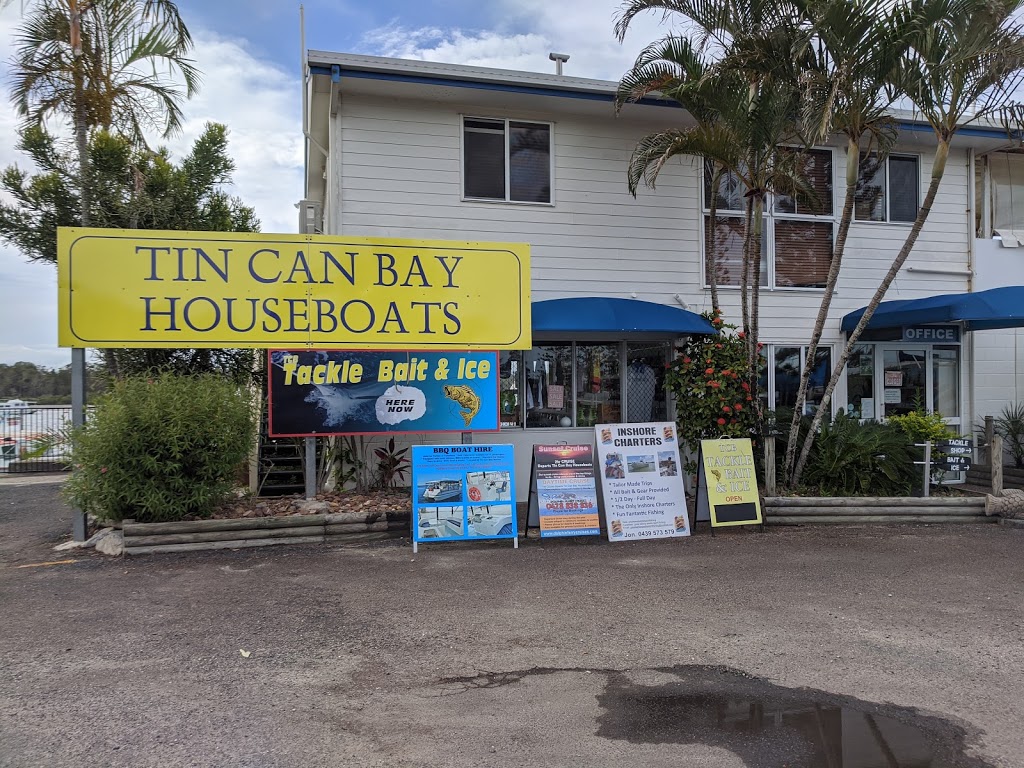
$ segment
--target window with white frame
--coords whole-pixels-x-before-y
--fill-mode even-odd
[[[801,163],[806,189],[794,196],[774,194],[763,207],[760,286],[781,288],[821,288],[825,285],[832,258],[834,241],[833,170],[832,150],[813,149],[805,151],[793,150]],[[712,166],[706,162],[704,192],[705,281],[710,282],[712,268],[719,286],[740,286],[742,276],[742,254],[745,224],[745,188],[734,173],[723,174],[718,187],[715,223],[712,227],[709,205],[712,193]]]
[[[761,375],[759,390],[763,406],[768,410],[795,407],[800,380],[807,353],[807,347],[798,345],[769,344],[764,346],[761,353],[766,363]],[[831,346],[818,346],[815,355],[815,363],[810,373],[804,409],[804,414],[813,414],[820,403],[832,372],[831,361]]]
[[[464,117],[463,122],[463,196],[468,199],[529,203],[551,203],[551,124],[500,119]]]
[[[919,160],[917,156],[909,155],[890,154],[884,158],[873,152],[861,153],[855,201],[855,217],[857,221],[911,223],[916,219],[920,203],[920,187]]]
[[[978,168],[988,164],[990,196],[988,202],[988,209],[990,213],[990,229],[1001,233],[1009,231],[1024,230],[1024,155],[1010,152],[993,152],[978,162]],[[983,210],[980,204],[977,209]],[[980,232],[978,236],[986,236]]]

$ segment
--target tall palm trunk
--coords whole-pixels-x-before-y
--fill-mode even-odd
[[[711,293],[712,311],[721,311],[718,291],[717,278],[717,254],[716,249],[718,197],[720,192],[723,173],[721,165],[713,161],[713,168],[709,206],[709,230],[707,234],[707,246],[705,250],[707,257],[707,278]]]
[[[744,334],[746,352],[749,359],[750,349],[750,321],[749,290],[751,259],[751,245],[753,238],[753,196],[747,196],[745,203],[744,241],[741,266],[741,321]]]
[[[859,137],[848,137],[847,157],[846,192],[834,250],[824,292],[809,342],[800,381],[786,449],[784,476],[786,484],[792,487],[791,479],[795,463],[800,424],[806,401],[810,375],[816,363],[816,354],[828,315],[840,272],[847,239],[854,213],[860,157]]]
[[[757,342],[759,331],[760,274],[762,259],[764,194],[758,191],[754,197],[754,203],[751,272],[750,322],[746,333],[749,379],[749,383],[754,400],[755,410],[760,419],[760,398],[757,390],[758,382],[758,355]]]
[[[853,347],[858,341],[884,296],[910,254],[929,215],[944,173],[949,151],[951,137],[939,136],[928,190],[909,234],[899,253],[866,308],[856,327],[850,335],[836,364],[801,450],[800,456],[793,473],[792,485],[798,484],[805,466],[818,429],[831,400],[832,395],[844,370]]]

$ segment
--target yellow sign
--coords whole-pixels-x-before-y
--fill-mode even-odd
[[[387,239],[334,236],[59,228],[58,237],[59,345],[71,347],[309,347],[329,349],[526,349],[531,347],[529,246],[523,244]]]
[[[750,439],[701,440],[701,460],[698,497],[705,491],[712,527],[724,526],[760,524],[762,520],[752,448]]]

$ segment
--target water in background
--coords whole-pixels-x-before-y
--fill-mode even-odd
[[[27,461],[40,463],[40,467],[52,468],[52,460],[66,457],[67,449],[63,436],[71,422],[71,408],[67,406],[31,406],[4,409],[0,409],[0,471],[5,471],[12,462],[18,461],[27,455],[32,455]],[[31,469],[22,462],[21,469]]]

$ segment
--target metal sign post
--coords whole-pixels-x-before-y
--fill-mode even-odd
[[[305,478],[305,495],[306,499],[311,499],[315,498],[317,491],[317,446],[315,437],[304,437],[305,461],[304,460]]]
[[[928,498],[930,495],[930,483],[931,459],[931,453],[932,445],[931,441],[926,441],[922,444],[915,444],[915,447],[924,447],[924,460],[919,462],[914,462],[914,464],[923,465],[924,469],[923,476],[923,497]]]
[[[72,348],[72,385],[71,389],[72,403],[72,427],[77,429],[83,426],[85,422],[86,379],[86,350],[82,348]],[[87,540],[87,515],[82,509],[73,508],[73,541],[82,542]]]

